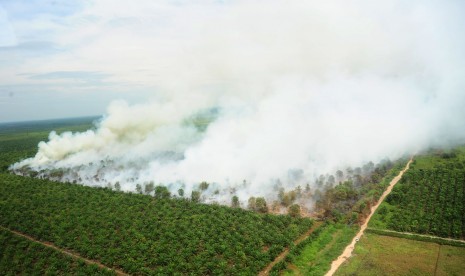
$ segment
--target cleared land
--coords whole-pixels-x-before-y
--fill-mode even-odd
[[[465,248],[448,246],[406,239],[374,234],[370,233],[366,233],[360,240],[355,249],[353,256],[339,268],[335,275],[465,275]]]

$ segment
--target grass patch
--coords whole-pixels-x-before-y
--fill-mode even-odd
[[[412,233],[404,232],[398,232],[387,230],[369,228],[365,231],[367,232],[382,235],[394,237],[414,240],[419,241],[437,243],[437,244],[454,246],[459,247],[465,247],[465,243],[461,242],[457,240],[450,239],[433,236],[424,235]]]
[[[446,167],[452,161],[456,164],[465,164],[465,146],[463,145],[450,149],[431,149],[425,152],[418,156],[416,156],[410,167],[411,169],[416,170],[429,170],[434,169],[438,167]]]
[[[439,257],[437,267],[436,275],[465,275],[465,248],[456,247],[444,245],[441,248]]]
[[[434,243],[430,243],[374,234],[370,233],[366,233],[357,244],[352,257],[344,264],[338,270],[335,275],[433,275],[440,245]],[[463,258],[465,252],[464,251],[453,252],[454,256]],[[452,263],[455,261],[450,258]]]
[[[344,249],[354,236],[358,229],[356,227],[339,224],[329,224],[323,229],[317,237],[303,249],[300,255],[294,257],[292,261],[288,266],[288,270],[285,271],[284,275],[322,275],[328,271],[332,262]]]

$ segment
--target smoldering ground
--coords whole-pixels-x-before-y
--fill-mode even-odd
[[[12,170],[28,169],[48,177],[58,177],[62,180],[101,186],[119,183],[124,191],[133,191],[138,183],[162,183],[174,192],[183,187],[187,195],[203,181],[210,183],[207,193],[216,200],[229,203],[232,189],[243,200],[254,194],[268,196],[276,193],[272,188],[278,181],[290,188],[310,182],[322,174],[332,173],[347,166],[358,167],[369,161],[378,162],[384,158],[394,159],[431,146],[449,145],[465,138],[465,106],[464,21],[459,12],[463,6],[459,1],[438,2],[434,1],[390,1],[374,4],[363,1],[311,1],[290,3],[286,1],[227,1],[167,4],[151,7],[166,13],[162,21],[156,11],[153,16],[144,11],[128,9],[129,16],[139,15],[143,19],[119,28],[116,34],[105,32],[92,44],[85,46],[87,51],[112,43],[128,41],[139,46],[137,55],[131,47],[122,47],[122,51],[135,58],[143,51],[150,76],[134,76],[134,80],[156,84],[153,100],[131,106],[122,101],[112,102],[102,120],[96,123],[94,129],[83,133],[50,134],[49,141],[40,143],[37,155],[13,165]],[[98,57],[103,64],[125,64],[128,58],[115,59],[111,51]],[[90,9],[89,14],[99,11]]]

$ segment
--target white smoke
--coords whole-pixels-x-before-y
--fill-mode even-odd
[[[156,101],[130,106],[119,100],[109,106],[107,115],[96,125],[96,129],[81,133],[50,134],[49,141],[40,143],[37,155],[14,165],[15,170],[26,166],[36,171],[59,169],[64,171],[63,179],[91,185],[102,185],[119,182],[124,190],[134,190],[137,183],[155,182],[166,185],[174,191],[183,186],[189,193],[201,180],[211,183],[209,190],[219,200],[226,200],[230,188],[235,187],[240,197],[275,193],[271,188],[279,178],[286,187],[309,182],[319,175],[349,166],[359,166],[368,161],[377,162],[386,157],[394,159],[432,145],[443,145],[465,138],[465,66],[463,20],[459,11],[463,8],[459,2],[397,1],[369,4],[364,1],[228,1],[224,3],[180,4],[164,6],[170,16],[143,40],[154,47],[147,50],[147,61],[158,89]],[[198,126],[199,114],[206,114],[206,130]],[[301,172],[297,180],[289,175],[296,171]]]

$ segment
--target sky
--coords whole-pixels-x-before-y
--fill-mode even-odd
[[[155,36],[157,26],[163,25],[164,17],[171,14],[163,12],[165,4],[158,4],[154,1],[129,2],[125,1],[94,1],[0,0],[0,122],[69,117],[103,114],[111,100],[124,99],[131,103],[145,102],[156,93],[156,82],[151,80],[151,69],[155,62],[150,58],[152,42],[146,40]]]
[[[203,44],[211,46],[208,41],[196,41],[195,37],[202,36],[209,40],[213,34],[220,37],[214,43],[218,49],[235,37],[241,42],[230,56],[253,60],[256,50],[272,51],[277,49],[263,49],[247,36],[249,26],[264,36],[273,31],[287,30],[286,13],[275,9],[279,1],[252,1],[248,4],[244,1],[114,1],[108,0],[96,1],[0,0],[0,122],[105,114],[108,104],[115,99],[123,99],[130,103],[141,103],[155,98],[166,97],[166,93],[184,93],[200,82],[192,84],[192,79],[197,79],[197,72],[206,68],[195,64],[201,58],[219,61],[225,58],[217,55],[229,53],[213,50],[207,53],[198,50]],[[382,20],[391,20],[389,12],[396,12],[402,21],[406,15],[411,16],[411,9],[419,10],[418,16],[428,16],[432,8],[440,11],[432,16],[442,16],[451,23],[444,35],[453,35],[463,31],[463,26],[458,26],[454,21],[465,7],[460,1],[412,1],[406,4],[396,1],[374,5],[361,1],[353,1],[353,5],[341,5],[342,1],[329,1],[325,6],[330,6],[335,16],[350,12],[351,6],[355,11],[361,6],[368,6],[357,12],[362,16],[366,10],[377,10],[375,16]],[[269,23],[267,17],[262,22],[260,13],[254,14],[254,8],[272,14],[275,22]],[[220,72],[216,72],[208,78],[203,78],[204,88],[213,83]],[[260,66],[250,63],[247,73],[261,75]],[[400,33],[400,37],[412,35],[408,27]],[[215,26],[217,20],[226,29],[222,30]],[[223,23],[229,20],[235,21],[238,26]],[[237,15],[244,11],[245,23]],[[391,22],[393,31],[398,30],[396,22]],[[261,64],[274,63],[270,57]],[[285,52],[288,46],[284,40],[282,46]],[[337,26],[338,17],[330,18]],[[221,37],[225,32],[232,32],[228,37]],[[421,7],[423,2],[427,4],[423,12]],[[436,27],[425,25],[424,30]],[[236,73],[231,78],[243,77]],[[285,39],[294,39],[291,33]],[[304,11],[310,6],[301,5]],[[180,65],[186,69],[179,72]],[[266,38],[259,42],[266,42]]]

